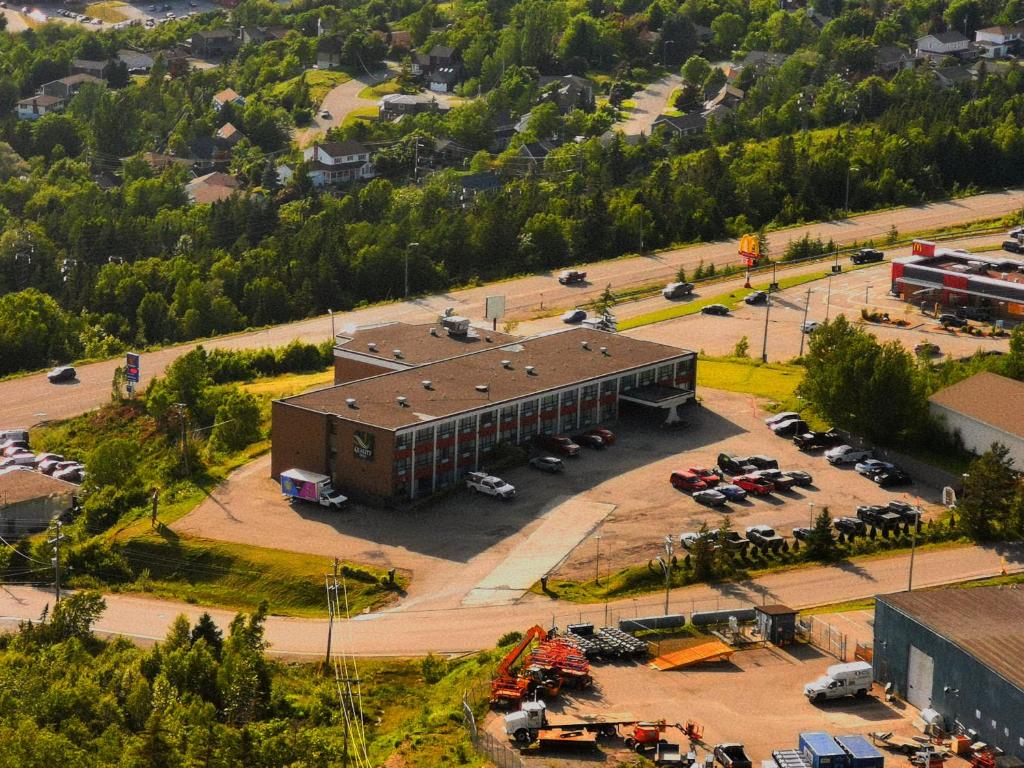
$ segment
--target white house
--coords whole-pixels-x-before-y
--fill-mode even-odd
[[[347,141],[315,143],[303,151],[303,159],[309,166],[309,176],[313,185],[318,188],[374,178],[375,174],[368,149],[358,142],[349,140]],[[278,179],[283,184],[287,184],[294,176],[294,168],[287,165],[277,166]]]
[[[969,55],[971,48],[970,40],[959,32],[954,30],[940,33],[934,33],[917,39],[916,54],[918,58],[935,59],[940,59],[947,56],[964,56]]]
[[[18,101],[16,107],[17,117],[22,120],[35,120],[47,114],[62,111],[65,105],[65,100],[59,97],[42,94],[38,94]]]
[[[223,108],[224,104],[231,103],[240,107],[245,105],[245,99],[239,94],[231,88],[226,88],[213,96],[212,101],[213,108],[218,111]]]
[[[959,433],[966,448],[978,454],[985,453],[995,441],[1005,445],[1018,470],[1024,467],[1024,382],[983,371],[938,392],[929,398],[929,408],[932,414],[942,419],[950,430]]]
[[[1024,34],[1024,28],[1016,26],[995,26],[977,30],[975,34],[975,41],[978,46],[983,57],[994,59],[1003,58],[1009,54],[1015,53]]]

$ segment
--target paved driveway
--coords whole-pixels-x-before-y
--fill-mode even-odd
[[[663,77],[647,86],[632,97],[636,107],[624,110],[625,120],[615,126],[627,135],[634,135],[641,134],[650,135],[655,118],[673,106],[668,105],[668,100],[674,90],[682,86],[682,78],[677,74],[671,74]]]
[[[350,112],[375,105],[375,101],[359,98],[358,93],[368,86],[375,86],[393,76],[394,69],[385,68],[372,73],[364,73],[330,90],[315,113],[312,123],[307,127],[295,130],[294,138],[300,147],[307,146],[316,138],[324,136],[329,129],[340,126]],[[331,117],[325,118],[321,117],[322,110],[327,110]]]

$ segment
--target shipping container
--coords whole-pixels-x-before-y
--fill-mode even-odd
[[[847,754],[827,732],[804,732],[799,735],[799,750],[812,768],[849,768],[849,758]]]
[[[858,735],[835,736],[835,742],[849,755],[849,768],[884,768],[884,755],[870,743],[864,736]]]

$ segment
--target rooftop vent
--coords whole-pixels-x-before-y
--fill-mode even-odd
[[[485,339],[488,343],[492,342],[492,337],[489,335],[485,335]]]
[[[511,361],[506,359],[501,361],[501,364],[503,368],[511,370],[512,369],[512,365]]]
[[[407,398],[404,396],[397,396],[396,399],[397,404],[401,407],[407,407]]]
[[[355,409],[357,406],[357,402],[355,398],[347,398],[345,402],[349,408]]]
[[[603,346],[601,348],[600,346],[600,351],[603,355],[608,356],[609,356],[609,352],[607,347]]]
[[[422,380],[421,384],[422,384],[423,388],[427,390],[431,390],[433,388],[432,381],[430,380]]]
[[[429,334],[432,336],[437,337],[438,335],[437,328],[433,326],[432,325],[429,329]]]
[[[590,349],[588,341],[581,341],[580,344],[581,348],[585,350],[589,350]]]
[[[475,390],[482,393],[485,393],[489,391],[489,386],[485,384],[475,385]]]
[[[401,350],[399,349],[393,349],[393,354],[396,359],[401,359],[403,358],[403,354]]]
[[[535,367],[531,365],[528,365],[524,367],[527,374],[528,375],[536,375],[535,372]]]
[[[367,345],[368,349],[372,352],[376,352],[378,348],[376,343],[374,342],[369,342]]]

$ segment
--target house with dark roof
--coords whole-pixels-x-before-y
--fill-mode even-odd
[[[303,160],[308,164],[310,182],[316,187],[320,188],[339,185],[373,178],[375,174],[369,150],[359,142],[351,140],[341,141],[317,142],[303,150]],[[295,168],[287,164],[282,164],[277,167],[278,179],[283,184],[287,184],[294,176]]]
[[[935,68],[934,73],[938,84],[943,88],[951,88],[960,85],[968,85],[974,83],[974,73],[969,67],[961,65],[955,66]]]
[[[499,152],[507,148],[511,140],[517,133],[516,127],[517,121],[508,110],[503,110],[495,115],[492,121],[493,126],[492,131],[492,148]]]
[[[39,93],[48,96],[54,96],[67,101],[74,97],[86,84],[93,84],[105,86],[106,82],[100,78],[88,74],[80,73],[45,83],[40,88]]]
[[[127,49],[120,49],[117,53],[117,60],[125,64],[130,74],[139,74],[148,73],[154,64],[154,57],[144,52]]]
[[[555,104],[563,115],[577,108],[587,112],[593,111],[595,103],[595,86],[592,81],[584,77],[572,74],[559,76],[540,76],[539,81],[540,92],[539,103],[551,102]]]
[[[694,112],[678,116],[662,115],[655,119],[652,128],[652,132],[660,131],[675,135],[696,135],[704,132],[706,125],[706,118],[700,113]]]
[[[48,114],[63,111],[66,101],[60,97],[38,94],[27,98],[19,100],[16,104],[16,113],[19,120],[35,120]]]
[[[520,148],[518,156],[528,161],[531,168],[535,168],[542,165],[548,154],[559,145],[554,142],[542,141],[524,143]]]
[[[502,182],[499,176],[491,171],[485,171],[462,176],[458,181],[461,191],[460,200],[464,205],[474,199],[477,195],[493,192],[501,189]]]
[[[103,78],[103,74],[108,62],[104,61],[81,59],[73,59],[71,66],[71,74],[88,74],[98,78]]]
[[[929,409],[932,415],[941,420],[950,431],[959,434],[965,447],[980,455],[997,442],[1007,446],[1018,470],[1024,471],[1024,383],[989,372],[982,372],[936,392],[929,399]]]
[[[440,104],[435,96],[424,94],[404,94],[396,93],[384,95],[378,104],[378,116],[380,120],[390,121],[402,116],[424,112],[447,111],[450,107]]]
[[[253,27],[241,26],[238,35],[240,45],[255,44],[260,44],[276,40],[283,40],[291,28],[284,25],[272,25],[267,27]]]
[[[450,92],[462,80],[463,72],[460,54],[454,49],[447,46],[436,45],[427,53],[414,53],[411,60],[411,73],[423,81],[429,90],[436,92]]]
[[[973,55],[970,40],[958,31],[952,30],[950,31],[933,33],[917,39],[916,48],[916,55],[917,59],[939,60],[948,56],[967,57]]]
[[[317,66],[321,69],[332,69],[340,67],[342,62],[341,57],[343,43],[339,36],[333,35],[321,37],[317,39],[317,49],[316,60]]]
[[[704,107],[705,113],[714,113],[722,108],[732,110],[736,108],[744,98],[744,91],[736,86],[726,83],[721,88],[713,98],[705,102]]]
[[[981,742],[1004,753],[994,764],[1019,765],[1024,754],[1024,585],[1005,585],[968,588],[945,588],[896,592],[876,597],[873,625],[872,663],[875,680],[918,711],[940,719],[940,730],[964,729],[973,742]]]
[[[194,32],[190,40],[191,53],[195,56],[201,58],[219,58],[230,55],[236,52],[239,46],[239,40],[234,31],[227,28],[221,28],[210,30],[201,30]]]
[[[883,45],[875,49],[874,60],[875,71],[881,74],[893,74],[905,69],[909,69],[914,66],[915,58],[909,51],[894,45]]]

